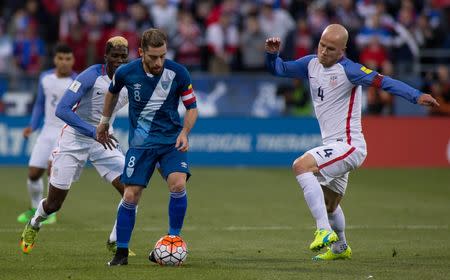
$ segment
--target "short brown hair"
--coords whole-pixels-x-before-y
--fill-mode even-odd
[[[141,47],[144,51],[145,50],[149,47],[156,48],[160,47],[167,43],[167,37],[165,33],[158,29],[152,28],[145,31],[144,32],[142,36],[141,43]]]

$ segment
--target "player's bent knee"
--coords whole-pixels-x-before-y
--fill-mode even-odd
[[[328,204],[326,205],[327,213],[331,214],[332,213],[336,210],[337,206],[337,205],[332,204],[328,205]]]
[[[185,189],[186,181],[181,179],[169,184],[169,191],[172,192],[181,192]]]
[[[136,203],[137,199],[137,196],[131,193],[129,193],[125,192],[123,196],[123,200],[128,203]]]
[[[302,174],[308,172],[317,172],[317,167],[314,160],[311,155],[305,154],[293,161],[292,168],[293,172],[297,175]]]
[[[45,170],[40,171],[38,168],[38,170],[34,169],[28,172],[28,177],[31,181],[35,181],[39,180],[42,176]]]
[[[34,174],[29,174],[28,178],[32,181],[36,181],[40,179],[41,177],[41,176]]]
[[[175,172],[169,175],[167,180],[168,186],[170,192],[181,192],[185,189],[187,175],[185,173]]]
[[[142,193],[142,187],[134,186],[135,187],[131,187],[127,186],[129,187],[125,187],[124,195],[123,196],[123,200],[129,203],[132,203],[137,204],[139,201],[140,197]]]

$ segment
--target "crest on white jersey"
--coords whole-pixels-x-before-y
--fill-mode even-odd
[[[329,83],[331,87],[335,87],[337,85],[337,81],[338,79],[337,75],[333,75],[330,77],[330,81]]]
[[[77,93],[78,89],[81,87],[81,83],[78,81],[76,80],[75,79],[69,87],[69,89],[75,93]]]

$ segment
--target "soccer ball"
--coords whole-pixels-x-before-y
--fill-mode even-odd
[[[182,265],[185,261],[187,256],[187,245],[180,236],[170,235],[165,235],[159,239],[156,243],[154,247],[154,256],[158,264],[162,265],[173,266],[178,266]]]

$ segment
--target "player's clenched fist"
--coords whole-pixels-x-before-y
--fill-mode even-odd
[[[272,37],[267,39],[266,38],[265,44],[265,48],[266,52],[272,53],[276,53],[279,52],[281,43],[281,39],[278,37]]]

